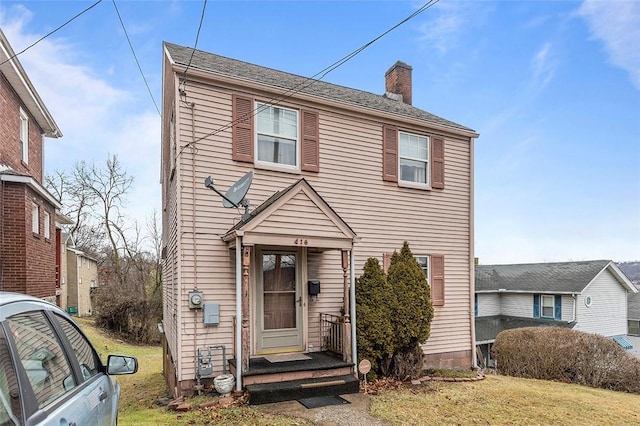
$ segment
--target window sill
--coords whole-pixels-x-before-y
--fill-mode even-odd
[[[282,166],[275,164],[269,163],[265,163],[254,161],[254,168],[257,169],[273,171],[281,172],[300,175],[302,170],[296,167],[286,166]]]
[[[431,191],[431,186],[427,184],[416,183],[412,182],[398,180],[398,187],[408,188],[422,190],[427,191]]]
[[[41,238],[40,234],[36,233],[32,231],[32,233],[33,237],[37,239],[41,239]]]

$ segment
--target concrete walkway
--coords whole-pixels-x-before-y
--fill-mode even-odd
[[[308,409],[296,401],[288,401],[276,403],[260,405],[256,406],[257,409],[266,413],[280,415],[284,414],[313,422],[318,425],[327,426],[385,426],[389,424],[379,419],[369,416],[369,410],[371,405],[371,401],[368,395],[360,393],[352,394],[340,395],[351,404],[339,405],[335,405],[317,408]]]

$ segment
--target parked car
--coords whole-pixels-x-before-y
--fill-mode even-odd
[[[51,303],[23,294],[0,292],[0,426],[61,425],[77,426],[92,425],[116,425],[120,386],[112,375],[133,374],[138,370],[137,358],[119,355],[109,355],[106,366],[102,362],[95,349],[79,327],[67,313]]]

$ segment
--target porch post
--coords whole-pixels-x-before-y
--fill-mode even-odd
[[[347,250],[342,250],[343,285],[344,297],[343,295],[344,305],[343,342],[343,360],[346,362],[352,361],[351,357],[352,353],[351,342],[351,334],[350,305],[349,301],[350,299],[349,276],[348,269],[349,271],[349,254]]]
[[[242,340],[241,344],[242,358],[242,363],[241,370],[243,374],[247,372],[249,367],[249,285],[249,270],[251,258],[251,247],[245,245],[242,249],[242,296]]]
[[[358,364],[357,341],[356,331],[357,327],[356,305],[355,288],[355,265],[353,247],[350,251],[350,294],[351,296],[350,301],[351,301],[350,305],[351,318],[350,316],[351,324],[351,334],[352,356],[352,361],[354,364]],[[357,368],[355,374],[358,378]]]
[[[242,324],[241,320],[242,316],[242,254],[242,239],[240,236],[236,236],[236,244],[235,248],[236,252],[236,304],[235,329],[235,344],[234,346],[236,362],[236,391],[242,391],[242,364],[241,366],[242,354],[241,344],[242,338]]]

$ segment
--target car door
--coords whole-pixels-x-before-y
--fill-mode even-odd
[[[114,425],[117,414],[117,400],[118,396],[112,379],[105,374],[98,355],[91,344],[74,323],[61,315],[52,313],[53,323],[59,327],[62,339],[67,341],[73,352],[69,358],[75,358],[73,364],[78,366],[82,389],[82,393],[88,402],[91,416],[95,420],[93,424],[108,426]]]
[[[67,342],[57,332],[58,326],[52,322],[52,317],[43,310],[35,310],[15,314],[7,318],[5,322],[12,339],[13,352],[17,369],[24,385],[21,390],[24,397],[26,424],[65,426],[95,425],[99,424],[99,396],[90,383],[84,381],[80,373],[81,369],[75,356],[70,356],[72,353]]]

